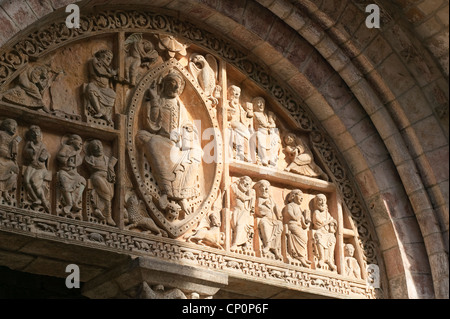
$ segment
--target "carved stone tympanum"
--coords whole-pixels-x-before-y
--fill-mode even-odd
[[[211,296],[227,283],[217,274],[233,274],[233,286],[244,286],[251,281],[269,289],[274,281],[291,291],[318,292],[335,298],[338,294],[372,297],[372,291],[363,280],[368,277],[365,265],[375,263],[375,250],[358,196],[332,148],[291,92],[248,56],[225,41],[190,24],[159,13],[110,10],[82,19],[81,27],[64,34],[64,39],[54,38],[59,31],[37,31],[0,58],[0,230],[30,232],[33,236],[124,255],[132,255],[135,272],[126,263],[99,276],[96,284],[86,285],[89,296],[154,298]],[[63,79],[52,82],[52,70],[65,70]],[[12,63],[16,50],[24,62]],[[78,58],[72,61],[66,57],[75,52]],[[206,268],[219,270],[210,275]]]

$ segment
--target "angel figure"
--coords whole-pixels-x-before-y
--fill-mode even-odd
[[[167,56],[168,54],[169,58],[173,58],[178,54],[182,56],[186,56],[187,54],[187,50],[186,52],[187,45],[183,44],[176,40],[173,36],[169,35],[160,35],[159,38],[160,42],[159,43],[159,48],[164,51],[167,51]]]
[[[125,51],[129,54],[125,61],[125,81],[128,82],[131,86],[135,86],[138,73],[138,68],[141,66],[147,66],[155,61],[159,56],[153,45],[150,41],[143,39],[142,33],[134,33],[127,38],[124,43]]]
[[[217,73],[218,69],[217,60],[210,54],[202,55],[196,53],[190,56],[189,69],[194,78],[204,91],[207,97],[212,101],[213,105],[218,105],[218,98],[220,98],[220,86],[216,85],[217,79]]]
[[[56,80],[57,76],[64,73],[63,71],[55,71],[45,65],[35,65],[27,69],[20,74],[17,81],[17,85],[7,91],[2,95],[2,99],[8,102],[27,107],[31,109],[42,110],[47,113],[53,112],[52,107],[52,101],[48,102],[44,97],[46,92],[51,86],[52,82]]]
[[[311,151],[301,138],[297,138],[294,133],[288,133],[284,138],[285,146],[284,150],[286,154],[286,158],[289,164],[285,169],[285,171],[311,177],[320,178],[329,181],[328,177],[319,166],[315,164],[313,155]]]

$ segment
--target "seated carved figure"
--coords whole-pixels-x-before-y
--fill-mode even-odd
[[[167,213],[167,218],[172,221],[177,219],[181,210],[186,214],[191,214],[193,209],[189,204],[189,200],[198,196],[200,192],[197,188],[196,181],[200,168],[202,152],[199,140],[197,128],[192,123],[185,107],[179,96],[183,91],[185,83],[183,77],[178,71],[172,70],[161,79],[161,84],[157,86],[154,82],[148,92],[148,99],[145,104],[146,114],[144,121],[144,130],[137,133],[137,141],[147,157],[154,176],[161,191],[159,202],[160,208]]]
[[[93,188],[90,194],[91,198],[90,199],[94,209],[94,216],[100,220],[106,220],[106,223],[111,226],[117,226],[111,216],[111,202],[114,195],[114,188],[115,178],[114,167],[117,161],[116,158],[104,155],[102,142],[98,140],[93,140],[88,143],[86,149],[86,156],[84,160],[88,167],[91,174],[89,179]]]
[[[86,185],[86,180],[77,172],[77,168],[82,164],[81,152],[82,144],[82,140],[80,136],[74,134],[69,136],[68,140],[62,143],[62,145],[56,157],[60,167],[60,169],[57,173],[57,179],[61,197],[61,203],[63,207],[62,215],[67,215],[73,217],[77,217],[81,218],[81,205],[82,195]]]
[[[337,268],[334,262],[334,253],[336,242],[337,221],[332,217],[328,210],[326,195],[318,194],[314,199],[314,210],[312,219],[313,227],[313,235],[315,255],[317,258],[319,268],[324,268],[325,264],[328,265],[329,269],[333,271],[337,269]]]
[[[309,210],[302,210],[301,206],[300,206],[303,200],[303,192],[297,189],[290,192],[286,197],[286,205],[282,211],[283,217],[283,222],[286,226],[287,230],[287,251],[290,256],[300,261],[301,265],[309,268],[311,263],[308,259],[308,254],[307,250],[308,244],[308,230],[311,222],[309,217],[310,213]]]
[[[262,241],[262,247],[261,251],[263,256],[269,256],[269,253],[273,253],[276,259],[282,260],[281,249],[281,237],[283,229],[282,217],[273,199],[269,193],[270,183],[266,180],[262,180],[257,182],[254,187],[256,191],[257,200],[256,203],[256,209],[255,213],[258,218],[258,228],[260,237]]]
[[[106,120],[108,124],[112,124],[112,109],[115,103],[116,95],[115,91],[110,86],[111,80],[115,79],[117,75],[117,70],[113,70],[110,66],[113,58],[113,53],[109,50],[100,50],[95,53],[93,58],[88,62],[89,83],[84,86],[84,91],[87,109],[91,116],[95,118],[100,118]]]
[[[9,205],[13,204],[12,192],[16,191],[17,185],[17,175],[19,171],[17,163],[17,156],[18,144],[21,139],[15,136],[17,128],[17,122],[12,119],[4,119],[0,125],[0,195],[5,201]]]
[[[285,169],[285,171],[311,177],[315,177],[323,179],[328,181],[328,177],[322,170],[314,161],[314,157],[311,151],[301,138],[297,138],[295,134],[289,133],[284,138],[285,146],[284,150],[286,154],[286,158],[289,164]]]
[[[50,159],[50,155],[46,148],[45,144],[42,141],[42,135],[40,127],[35,125],[32,125],[27,132],[25,137],[26,139],[26,143],[23,150],[23,156],[25,164],[23,178],[24,187],[26,191],[28,199],[32,202],[32,207],[34,208],[41,205],[48,214],[50,211],[50,204],[47,198],[48,188],[48,183],[51,179],[51,172],[48,171],[48,164]]]

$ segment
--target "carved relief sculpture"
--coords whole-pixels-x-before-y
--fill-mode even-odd
[[[117,158],[104,155],[102,142],[99,140],[92,140],[86,144],[86,155],[84,160],[90,172],[89,184],[93,188],[89,193],[89,200],[92,205],[94,217],[101,221],[106,221],[107,224],[111,226],[116,226],[116,224],[112,218],[111,213],[111,204],[114,194],[115,173],[114,168],[117,162]]]
[[[18,145],[21,140],[20,136],[15,136],[17,129],[17,122],[12,119],[4,119],[0,125],[0,198],[9,205],[13,205],[14,201],[14,197],[13,193],[17,187],[17,177],[19,170],[17,163],[17,159]]]
[[[149,231],[153,233],[158,236],[168,237],[167,232],[159,228],[152,219],[147,216],[143,216],[146,215],[146,212],[142,212],[140,206],[141,203],[136,195],[132,193],[126,202],[126,209],[128,217],[128,224],[126,227],[126,229],[138,228],[144,231]]]
[[[48,184],[52,178],[51,172],[47,170],[50,158],[50,154],[47,150],[45,145],[42,140],[42,135],[40,127],[33,124],[25,134],[26,143],[23,150],[24,165],[22,170],[23,172],[23,183],[27,198],[31,203],[31,207],[35,209],[40,206],[44,207],[45,212],[50,213],[50,204],[48,198],[49,188]]]
[[[86,186],[86,180],[78,173],[77,169],[82,163],[81,151],[82,149],[82,138],[74,133],[67,138],[63,138],[61,147],[56,157],[58,163],[60,167],[59,171],[57,173],[58,189],[60,193],[60,200],[62,207],[61,215],[82,219],[81,211],[82,209],[81,204],[83,192]]]
[[[208,98],[212,101],[213,105],[219,104],[217,99],[220,97],[220,86],[216,86],[217,78],[217,69],[218,71],[217,61],[211,54],[207,54],[204,56],[200,54],[193,54],[190,58],[189,66],[189,70],[205,93]]]
[[[278,161],[280,138],[278,130],[275,122],[276,118],[274,112],[265,113],[265,100],[261,97],[257,97],[252,100],[254,115],[254,128],[256,136],[256,149],[260,161],[263,166],[276,166]]]
[[[3,94],[3,100],[34,109],[42,109],[46,112],[50,112],[49,108],[44,103],[43,98],[43,94],[49,85],[49,68],[40,64],[39,66],[30,67],[19,75],[17,85]]]
[[[254,185],[254,189],[256,190],[256,196],[257,196],[255,213],[258,218],[258,225],[259,235],[262,241],[262,256],[267,257],[272,253],[276,259],[282,260],[281,249],[281,238],[283,229],[282,216],[278,209],[276,204],[269,192],[270,188],[270,183],[266,180],[261,180]]]
[[[240,101],[241,89],[233,84],[228,90],[228,96],[229,100],[227,112],[228,121],[231,128],[231,136],[230,144],[236,149],[236,159],[243,161],[252,161],[249,156],[250,152],[250,139],[253,132],[253,111],[251,103],[247,104],[248,108],[246,109],[241,105]]]
[[[111,64],[113,57],[113,53],[109,50],[104,49],[96,52],[93,57],[88,63],[89,83],[83,86],[83,90],[85,97],[86,110],[89,116],[100,119],[104,119],[108,124],[112,125],[112,109],[115,103],[116,95],[115,91],[111,87],[111,81],[117,78],[117,70],[111,69]]]
[[[252,182],[251,178],[247,176],[243,176],[235,183],[231,185],[232,196],[231,197],[231,207],[232,215],[231,219],[232,239],[231,250],[237,250],[239,247],[243,251],[252,250],[254,234],[254,220],[255,208],[256,194],[254,189],[252,189]]]
[[[168,290],[165,290],[165,288],[162,284],[154,285],[152,289],[150,286],[146,283],[148,282],[143,282],[142,286],[141,286],[139,295],[139,299],[187,299],[186,295],[179,289],[176,288]]]
[[[188,201],[198,196],[199,192],[195,182],[200,168],[202,152],[199,140],[197,129],[189,118],[185,107],[179,96],[183,91],[185,82],[181,74],[172,68],[162,79],[160,84],[153,83],[148,91],[148,99],[145,103],[146,110],[145,129],[140,131],[137,137],[148,159],[153,173],[161,192],[159,200],[159,205],[162,210],[167,212],[167,219],[176,220],[182,210],[186,215],[194,212]]]
[[[149,41],[144,39],[141,33],[134,33],[127,38],[124,43],[125,49],[128,55],[125,61],[125,81],[128,82],[131,86],[135,86],[138,74],[139,67],[143,66],[147,66],[155,61],[158,57],[158,52],[154,48],[153,44]]]
[[[286,197],[286,205],[282,211],[283,217],[283,222],[286,228],[287,242],[287,253],[293,258],[298,260],[302,266],[310,268],[311,263],[308,259],[308,253],[307,249],[308,245],[308,232],[311,221],[310,218],[310,210],[302,210],[301,206],[300,206],[303,200],[303,192],[297,189],[290,192]]]
[[[284,136],[285,147],[284,150],[286,154],[286,157],[289,164],[285,169],[285,171],[311,177],[320,178],[328,181],[328,176],[324,173],[320,167],[315,164],[313,155],[309,148],[306,144],[301,138],[297,137],[292,132]]]
[[[215,248],[224,249],[223,247],[225,238],[225,234],[220,231],[221,224],[220,211],[213,211],[207,218],[210,222],[206,225],[202,225],[197,228],[193,235],[188,238],[188,242],[194,242],[201,245],[210,246]]]
[[[177,54],[183,56],[187,56],[186,45],[181,43],[171,35],[160,35],[159,38],[160,42],[159,43],[159,47],[161,50],[166,51],[168,57],[170,58],[174,58]]]
[[[351,244],[345,244],[344,249],[345,255],[344,259],[345,267],[345,273],[346,275],[357,279],[361,279],[361,269],[358,262],[354,256],[355,249],[353,245]]]
[[[323,269],[326,263],[331,271],[335,271],[337,268],[334,261],[334,253],[336,242],[337,221],[332,217],[328,210],[326,195],[318,194],[314,199],[314,210],[312,218],[313,228],[313,232],[314,252],[318,262],[317,266]]]

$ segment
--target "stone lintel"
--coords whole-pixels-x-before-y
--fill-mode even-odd
[[[92,298],[118,298],[129,297],[133,298],[140,297],[141,291],[143,287],[162,285],[166,291],[173,288],[179,289],[184,293],[196,293],[203,296],[214,296],[220,289],[228,284],[228,275],[223,273],[176,263],[166,261],[150,257],[137,257],[118,266],[86,283],[83,289],[83,295]]]

